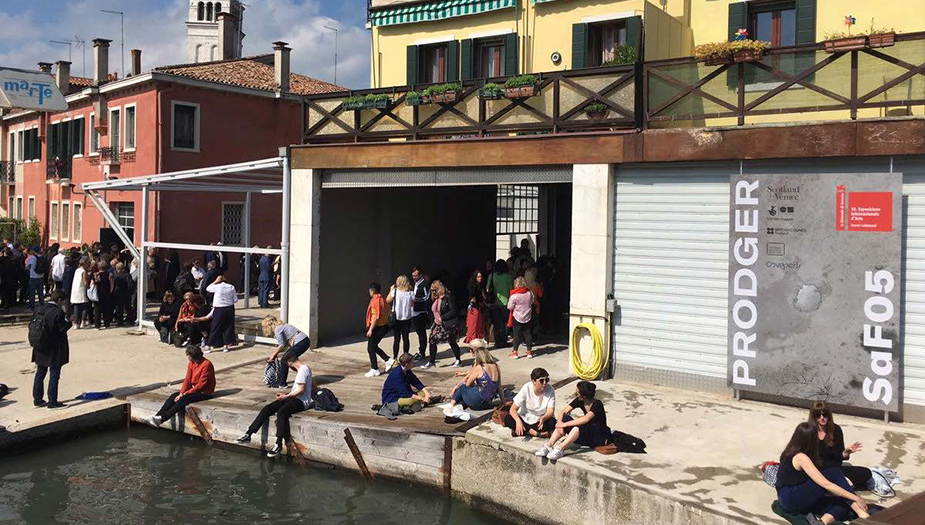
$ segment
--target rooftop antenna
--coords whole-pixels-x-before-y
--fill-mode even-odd
[[[73,41],[76,48],[82,49],[83,60],[82,69],[82,76],[86,78],[86,50],[85,41],[79,35],[75,35]]]
[[[334,84],[337,85],[337,73],[338,51],[338,29],[327,25],[323,25],[323,28],[330,30],[334,32],[335,40],[334,68]]]
[[[67,41],[51,40],[48,42],[52,43],[64,45],[68,45],[68,62],[72,61],[72,41]]]
[[[125,77],[124,50],[124,11],[119,11],[107,10],[101,9],[100,11],[105,13],[114,14],[118,14],[120,17],[120,28],[121,50],[121,61],[122,65],[121,78]]]

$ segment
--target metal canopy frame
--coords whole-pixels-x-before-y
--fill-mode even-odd
[[[288,323],[289,303],[289,248],[290,236],[291,176],[288,152],[283,149],[280,156],[261,160],[124,179],[116,179],[80,184],[82,188],[104,219],[139,262],[139,274],[137,284],[138,327],[142,327],[145,308],[145,289],[147,278],[147,264],[143,256],[148,248],[169,248],[191,250],[208,250],[226,253],[243,253],[245,257],[245,268],[250,268],[250,255],[265,254],[279,255],[281,259],[281,299],[280,318]],[[221,246],[198,244],[187,244],[152,241],[147,239],[149,196],[150,191],[179,192],[210,192],[241,193],[245,194],[243,241],[244,246]],[[251,217],[251,195],[255,194],[282,194],[282,237],[279,249],[255,249],[250,247]],[[141,226],[141,246],[136,247],[109,208],[101,192],[108,191],[140,191],[142,195]],[[245,271],[244,307],[249,307],[250,271]]]

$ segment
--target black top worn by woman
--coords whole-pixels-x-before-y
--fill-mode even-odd
[[[827,441],[824,439],[820,441],[819,454],[823,469],[833,467],[841,467],[844,460],[843,455],[845,448],[843,432],[840,426],[836,424],[834,426],[833,439],[831,444],[827,444]]]
[[[775,486],[777,488],[788,486],[794,486],[801,485],[811,479],[804,471],[800,471],[794,468],[792,463],[794,456],[790,456],[781,456],[779,469]]]
[[[594,414],[594,417],[587,425],[598,426],[604,429],[608,429],[606,415],[602,402],[599,400],[594,400],[590,406],[590,412]],[[584,403],[581,398],[576,398],[568,405],[573,409],[579,409],[582,411],[583,415],[587,413]]]
[[[159,325],[166,327],[171,331],[176,324],[179,313],[179,310],[181,305],[179,301],[174,300],[172,303],[162,302],[157,317],[166,316],[170,318],[166,321]]]

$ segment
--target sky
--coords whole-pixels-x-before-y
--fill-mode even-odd
[[[72,75],[92,76],[92,38],[112,39],[110,50],[110,71],[121,73],[119,16],[99,12],[103,9],[124,11],[125,57],[127,69],[130,49],[142,49],[142,68],[145,72],[158,66],[185,63],[185,39],[189,0],[0,0],[0,67],[37,69],[37,63],[68,59],[68,45],[51,43],[50,40],[69,41],[78,37],[86,41],[86,74],[84,74],[84,50],[72,45]],[[366,20],[366,0],[245,0],[244,31],[244,56],[273,52],[271,42],[279,40],[289,42],[291,49],[291,71],[330,82],[334,81],[335,40],[333,31],[325,29],[325,25],[338,29],[337,83],[352,90],[369,86],[369,33],[364,27]]]

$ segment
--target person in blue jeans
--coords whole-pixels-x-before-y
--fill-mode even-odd
[[[821,464],[818,454],[818,438],[816,425],[808,422],[804,422],[797,426],[788,444],[781,455],[776,485],[779,503],[782,509],[791,513],[820,515],[823,523],[828,524],[846,519],[851,508],[862,520],[869,517],[866,502],[852,490],[845,476],[839,468],[828,468],[820,471],[817,465]]]
[[[34,246],[26,250],[27,257],[25,267],[29,275],[27,289],[28,307],[30,310],[34,309],[35,303],[35,296],[38,295],[38,305],[44,305],[44,290],[45,272],[40,266],[47,266],[44,262],[39,260],[42,256],[37,246]]]
[[[501,377],[500,369],[495,360],[488,351],[485,344],[482,340],[473,340],[471,349],[475,359],[473,365],[460,383],[451,392],[450,406],[445,409],[445,414],[449,415],[457,404],[475,410],[483,410],[489,408],[494,397],[500,394],[504,404],[503,393],[499,388]]]
[[[268,363],[274,361],[279,355],[285,351],[283,362],[278,378],[281,387],[286,385],[289,369],[285,365],[291,355],[297,359],[310,348],[310,340],[308,336],[293,325],[285,323],[273,316],[265,316],[261,322],[261,328],[264,335],[268,337],[273,336],[278,344],[275,350],[267,359]]]
[[[258,306],[262,308],[269,307],[269,298],[270,286],[272,275],[272,262],[266,253],[259,258],[258,263]]]

